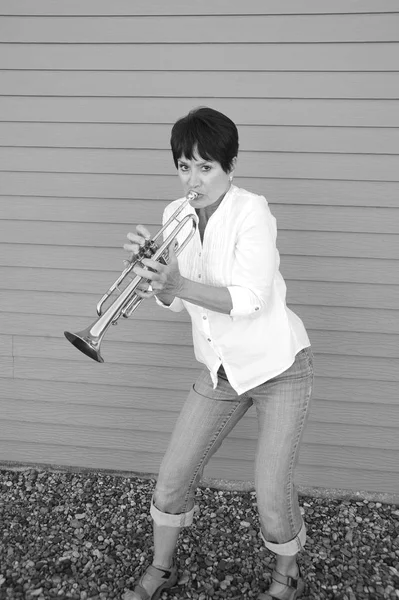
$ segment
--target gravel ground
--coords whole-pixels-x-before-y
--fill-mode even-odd
[[[0,599],[45,600],[49,598],[84,600],[100,600],[123,599],[124,592],[131,587],[152,556],[152,524],[147,512],[155,480],[93,473],[52,472],[30,469],[16,471],[0,469],[0,515],[2,543],[0,549]],[[300,559],[307,583],[304,600],[337,599],[341,600],[380,599],[398,600],[399,596],[399,506],[376,502],[318,498],[300,496],[300,502],[304,512],[308,530],[308,544]],[[170,600],[194,598],[201,600],[224,598],[231,600],[256,598],[259,592],[267,589],[274,557],[263,546],[259,535],[254,493],[200,488],[197,495],[201,513],[192,528],[185,529],[180,537],[177,556],[180,574],[179,584],[161,597]]]

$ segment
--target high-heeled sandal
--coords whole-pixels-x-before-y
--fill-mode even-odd
[[[123,600],[158,600],[164,590],[172,587],[176,584],[178,579],[176,566],[172,565],[170,569],[166,570],[150,565],[143,574],[134,588],[134,590],[126,592],[123,596]],[[155,580],[160,583],[151,596],[145,588],[146,582]]]
[[[291,590],[291,596],[284,600],[297,600],[303,594],[305,587],[304,579],[303,579],[300,567],[298,566],[298,575],[296,579],[292,577],[284,575],[280,573],[274,569],[272,575],[272,579],[277,582],[285,586]],[[282,599],[267,592],[259,595],[258,600],[280,600]]]

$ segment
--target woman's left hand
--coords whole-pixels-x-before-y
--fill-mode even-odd
[[[138,295],[147,298],[151,295],[179,296],[182,289],[183,282],[183,278],[180,273],[177,259],[174,248],[173,242],[169,247],[168,254],[168,264],[164,264],[154,260],[145,258],[141,261],[149,270],[136,265],[133,269],[134,273],[149,280],[152,289],[152,293],[148,291],[141,294],[141,290],[136,290]]]

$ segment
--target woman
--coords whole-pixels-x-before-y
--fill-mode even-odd
[[[199,230],[177,259],[174,249],[170,247],[168,264],[161,264],[150,259],[143,259],[144,268],[136,266],[134,272],[150,280],[150,288],[137,291],[144,298],[155,296],[158,303],[174,311],[186,309],[191,317],[195,356],[205,367],[189,394],[180,414],[161,466],[150,510],[154,524],[154,560],[128,597],[132,600],[158,599],[164,589],[174,586],[177,578],[173,557],[180,529],[192,523],[195,492],[205,465],[249,407],[254,405],[257,413],[259,434],[255,468],[255,481],[262,538],[266,547],[276,555],[276,561],[269,592],[259,596],[259,600],[294,600],[302,594],[304,585],[295,556],[305,545],[306,534],[298,503],[293,477],[301,437],[309,410],[313,373],[310,343],[302,321],[285,305],[286,287],[279,270],[279,254],[276,247],[276,223],[263,196],[253,194],[232,184],[238,152],[238,135],[236,126],[228,117],[210,108],[200,108],[192,111],[173,125],[171,140],[173,158],[185,195],[194,190],[198,195],[179,216],[196,213]],[[125,249],[134,255],[150,234],[144,227],[138,225],[136,233],[129,233]],[[184,200],[180,199],[168,205],[164,213],[164,222]]]

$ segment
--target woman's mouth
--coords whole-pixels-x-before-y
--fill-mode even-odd
[[[194,192],[195,196],[194,198],[190,199],[190,202],[195,202],[200,200],[203,196],[203,194],[201,194],[198,192],[191,190],[190,191],[188,195],[192,192]]]

